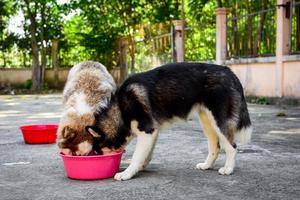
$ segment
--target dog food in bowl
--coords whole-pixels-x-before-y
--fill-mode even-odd
[[[26,125],[20,126],[20,128],[22,132],[25,143],[30,144],[51,144],[56,142],[56,134],[58,126],[59,125],[51,124],[45,124],[43,125]]]
[[[104,155],[100,155],[78,156],[66,155],[62,153],[59,153],[63,160],[67,176],[72,179],[85,180],[94,180],[110,178],[114,176],[118,172],[120,165],[122,155],[124,151],[117,152],[111,153]]]

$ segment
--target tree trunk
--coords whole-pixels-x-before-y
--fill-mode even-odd
[[[35,3],[35,12],[32,12],[31,8],[30,7],[30,2],[27,0],[25,0],[25,4],[27,9],[27,14],[29,17],[30,22],[29,29],[31,37],[32,56],[32,85],[31,89],[33,90],[37,90],[41,89],[40,80],[40,73],[39,58],[39,54],[36,36],[36,11],[37,6]]]
[[[134,50],[132,50],[133,52],[131,55],[131,73],[134,74],[135,72],[135,54]],[[134,49],[136,48],[134,47],[133,47]]]
[[[300,4],[296,5],[298,6],[295,6],[296,24],[296,51],[300,51]],[[300,0],[297,0],[294,2],[299,3],[300,3]]]
[[[24,50],[22,54],[23,54],[23,67],[26,68],[26,52]]]
[[[3,59],[3,68],[7,67],[6,66],[6,58],[5,53],[6,52],[2,51]]]
[[[130,36],[130,49],[131,65],[131,73],[133,73],[134,75],[135,71],[135,44],[134,37],[132,36]]]
[[[45,16],[45,4],[42,4],[41,13],[41,45],[41,59],[40,80],[40,85],[43,86],[44,80],[45,69],[47,60],[46,55],[46,42],[44,36],[44,32]]]
[[[53,39],[52,42],[51,54],[52,62],[52,66],[54,70],[54,84],[55,88],[58,88],[59,84],[58,67],[58,50],[59,40],[57,39]]]
[[[3,68],[7,67],[6,66],[6,59],[4,49],[2,49],[1,53],[2,51],[3,63]],[[2,34],[1,40],[4,41],[4,34]],[[0,22],[2,20],[0,15]],[[3,48],[3,47],[2,46],[2,48]]]
[[[30,16],[30,29],[31,37],[32,55],[32,90],[40,90],[41,88],[40,81],[40,77],[41,71],[40,73],[39,58],[39,54],[37,42],[36,37],[36,21],[35,16],[31,15]]]

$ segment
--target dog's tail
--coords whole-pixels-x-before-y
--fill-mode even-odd
[[[235,142],[241,144],[246,144],[250,142],[251,141],[252,129],[251,123],[248,111],[246,102],[244,96],[242,96],[242,100],[240,108],[238,124],[237,123],[236,131],[234,137]]]

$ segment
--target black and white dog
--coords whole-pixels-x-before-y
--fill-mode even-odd
[[[208,139],[208,156],[204,162],[197,164],[196,168],[204,170],[211,168],[218,156],[220,149],[220,143],[226,153],[226,161],[224,167],[219,169],[219,173],[223,175],[228,175],[233,172],[235,165],[235,158],[237,153],[235,141],[245,143],[250,140],[252,129],[242,87],[238,79],[231,70],[227,67],[217,65],[200,63],[175,63],[165,65],[146,72],[134,75],[128,78],[117,91],[114,97],[106,109],[97,116],[97,122],[95,126],[87,127],[88,130],[93,131],[93,135],[98,134],[102,139],[97,144],[101,148],[118,149],[124,147],[133,137],[137,137],[137,141],[136,148],[131,163],[128,168],[124,171],[115,175],[115,179],[120,180],[127,180],[131,178],[146,166],[149,162],[160,130],[164,124],[172,122],[175,119],[186,119],[192,111],[197,112],[205,134]]]

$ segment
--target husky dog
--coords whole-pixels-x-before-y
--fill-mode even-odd
[[[94,114],[97,112],[101,112],[102,109],[106,108],[110,101],[112,96],[116,89],[115,83],[112,77],[104,66],[98,62],[89,61],[83,62],[76,65],[70,70],[66,84],[63,93],[63,101],[64,111],[61,118],[57,134],[58,145],[64,154],[86,155],[92,151],[93,147],[92,143],[99,140],[98,135],[92,134],[86,129],[87,126],[91,126],[95,124],[95,118]]]
[[[236,146],[236,141],[240,135],[240,141],[244,143],[249,142],[252,130],[251,124],[243,92],[243,89],[238,79],[228,67],[210,64],[198,63],[176,63],[164,65],[147,72],[134,75],[128,78],[117,91],[110,103],[97,117],[97,121],[96,125],[88,128],[95,134],[99,134],[103,141],[97,144],[101,148],[105,148],[116,149],[124,147],[129,142],[132,137],[137,137],[137,142],[131,163],[128,168],[124,171],[115,175],[115,180],[127,180],[131,178],[150,163],[152,153],[160,130],[164,124],[172,122],[175,118],[186,119],[192,111],[199,113],[199,117],[204,133],[208,140],[208,154],[206,160],[195,165],[198,169],[205,170],[211,168],[218,156],[220,149],[220,145],[225,148],[226,156],[225,166],[219,169],[219,173],[223,175],[228,175],[233,172],[235,165],[235,158],[237,153]]]

